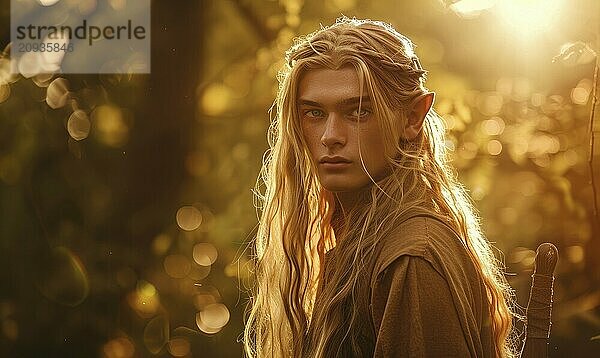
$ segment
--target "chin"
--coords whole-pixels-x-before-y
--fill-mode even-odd
[[[365,186],[365,184],[358,183],[354,183],[347,179],[345,180],[340,178],[335,180],[327,180],[321,181],[321,185],[327,190],[331,192],[351,192],[356,191]]]
[[[334,193],[341,192],[346,192],[353,191],[353,189],[348,187],[344,185],[322,185],[325,189],[329,191]]]

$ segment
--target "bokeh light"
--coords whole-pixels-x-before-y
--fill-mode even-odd
[[[577,87],[572,90],[571,94],[571,98],[574,104],[585,104],[587,101],[588,97],[590,93],[587,89],[581,87]]]
[[[497,0],[459,0],[457,1],[450,1],[451,3],[450,8],[458,14],[465,18],[470,18],[475,17],[482,13],[482,11],[486,10],[494,6]]]
[[[144,329],[143,335],[143,339],[146,349],[153,354],[158,354],[168,342],[170,338],[170,327],[168,318],[164,315],[160,315],[151,319],[146,325]]]
[[[482,124],[482,128],[484,133],[488,135],[499,135],[503,133],[505,126],[505,124],[501,117],[493,117],[491,118],[483,121]]]
[[[586,104],[590,95],[592,91],[593,87],[592,81],[588,79],[582,79],[577,85],[576,87],[571,90],[571,99],[574,104],[582,105]]]
[[[487,144],[487,150],[489,154],[494,155],[499,155],[502,151],[502,145],[500,141],[493,139],[495,140],[490,140]]]
[[[42,294],[47,298],[54,302],[68,306],[74,307],[80,304],[87,298],[90,288],[89,278],[86,270],[80,259],[69,249],[63,246],[59,246],[50,250],[49,254],[43,261],[39,262],[39,271],[36,277],[36,284]]]
[[[226,306],[220,303],[215,303],[213,304],[209,304],[203,307],[203,308],[196,316],[196,322],[200,330],[208,334],[213,334],[219,332],[229,321],[230,315],[229,311]]]
[[[91,115],[95,135],[99,141],[111,147],[121,147],[127,143],[129,136],[129,128],[125,120],[123,112],[120,108],[110,105],[102,105],[95,108]]]
[[[67,100],[69,99],[69,84],[67,80],[63,78],[57,78],[49,84],[47,89],[46,96],[46,102],[50,108],[55,109],[63,107],[67,104]]]
[[[211,116],[216,116],[224,113],[227,109],[231,100],[232,94],[230,88],[222,84],[212,84],[203,91],[201,102],[201,109],[204,114]]]
[[[37,0],[39,4],[41,4],[43,6],[51,6],[59,2],[61,0]]]
[[[150,318],[155,314],[160,306],[160,301],[158,293],[154,285],[141,279],[137,284],[135,290],[131,291],[127,297],[127,300],[131,308],[142,318]]]
[[[104,358],[130,358],[134,356],[135,352],[135,347],[133,343],[129,338],[125,337],[119,337],[111,340],[104,344],[102,351]]]
[[[217,249],[212,244],[208,243],[199,243],[194,246],[193,250],[193,254],[194,260],[197,264],[204,266],[209,266],[213,264],[216,260],[218,255]]]
[[[202,215],[200,211],[196,207],[192,206],[184,206],[179,208],[176,215],[176,219],[178,226],[182,229],[186,231],[192,231],[197,229],[201,225],[202,221]]]
[[[511,253],[509,260],[511,263],[520,264],[524,266],[531,266],[534,262],[536,254],[534,250],[528,248],[520,247],[516,247]]]
[[[89,119],[87,115],[84,111],[80,110],[75,110],[70,116],[67,123],[67,129],[70,136],[74,139],[79,141],[84,139],[88,137],[91,125]]]
[[[577,264],[582,263],[585,257],[585,252],[582,246],[578,245],[573,245],[575,246],[570,246],[566,248],[566,256],[569,261],[575,264]]]

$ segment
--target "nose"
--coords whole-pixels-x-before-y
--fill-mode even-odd
[[[335,113],[330,113],[325,123],[325,127],[321,139],[321,143],[326,147],[332,147],[336,145],[343,146],[346,144],[346,134],[344,128],[343,118],[339,115]]]

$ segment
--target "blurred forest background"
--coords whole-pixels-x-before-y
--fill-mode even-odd
[[[270,108],[277,88],[275,77],[293,37],[332,23],[340,14],[387,21],[413,40],[424,68],[429,70],[428,87],[437,93],[435,108],[446,121],[453,162],[480,211],[486,235],[500,249],[520,304],[526,306],[536,246],[550,240],[562,253],[557,268],[550,356],[591,357],[600,353],[600,237],[590,177],[590,116],[596,55],[600,48],[600,0],[466,0],[447,7],[453,1],[349,0],[226,0],[152,1],[152,74],[78,75],[10,74],[9,0],[0,0],[1,38],[0,87],[0,357],[241,357],[240,339],[252,267],[246,247],[258,222],[251,192],[265,151]],[[82,9],[93,9],[96,0],[70,1]],[[600,149],[593,154],[595,176],[599,178]]]

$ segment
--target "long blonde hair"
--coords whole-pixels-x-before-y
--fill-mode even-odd
[[[394,223],[415,208],[448,218],[450,225],[462,237],[471,257],[485,284],[491,313],[492,329],[497,357],[510,357],[515,354],[512,341],[513,293],[504,277],[502,267],[495,257],[490,245],[481,233],[479,221],[469,198],[447,162],[444,141],[444,128],[441,118],[431,109],[427,115],[420,135],[412,141],[401,140],[401,131],[406,122],[407,112],[413,102],[427,91],[424,85],[426,73],[416,61],[412,42],[385,23],[341,17],[335,24],[298,39],[286,54],[286,64],[279,74],[279,89],[269,132],[269,149],[265,155],[255,192],[260,215],[259,227],[254,242],[255,286],[251,295],[244,337],[245,352],[250,357],[297,357],[301,356],[328,357],[347,339],[354,355],[361,354],[358,339],[352,327],[357,318],[356,305],[350,304],[349,318],[340,308],[343,302],[355,302],[355,289],[364,258],[371,254],[379,239],[389,233]],[[362,204],[343,215],[343,231],[335,238],[331,220],[340,215],[334,194],[321,187],[303,137],[296,103],[299,79],[305,71],[315,68],[337,69],[348,64],[355,68],[359,78],[359,87],[367,90],[377,116],[387,153],[397,153],[386,158],[392,169],[391,174],[362,191]],[[322,292],[325,306],[312,312],[325,250],[338,245],[339,266],[350,269],[336,271]],[[318,336],[311,340],[306,333],[310,325],[318,326]]]

